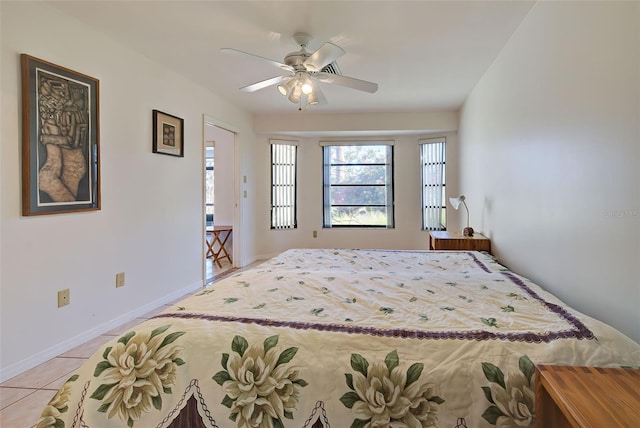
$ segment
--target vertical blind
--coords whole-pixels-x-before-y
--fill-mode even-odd
[[[446,230],[446,198],[445,181],[446,147],[444,138],[432,139],[419,140],[421,157],[421,163],[423,222],[423,230]]]
[[[271,229],[292,229],[297,227],[296,210],[296,182],[297,142],[278,140],[270,140],[271,148],[271,181],[272,185],[271,200]]]

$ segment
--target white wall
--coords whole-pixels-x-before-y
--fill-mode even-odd
[[[305,115],[301,114],[255,117],[254,131],[259,133],[255,149],[258,162],[255,169],[255,175],[265,178],[257,183],[255,201],[257,208],[255,221],[256,227],[256,253],[261,257],[268,257],[286,249],[298,247],[315,248],[355,248],[428,249],[428,234],[421,230],[420,167],[418,138],[446,136],[448,156],[457,157],[457,139],[456,130],[458,116],[456,112],[425,112],[398,115],[386,114]],[[395,229],[323,229],[322,162],[322,149],[318,141],[336,139],[356,139],[394,140],[394,175]],[[293,139],[300,142],[298,149],[298,228],[294,230],[271,230],[269,213],[270,199],[269,138]],[[447,179],[452,191],[456,191],[457,166],[453,162],[448,165]],[[313,137],[295,138],[287,135],[296,133],[322,135]],[[312,238],[313,230],[318,232],[317,238]],[[369,137],[357,136],[364,134]]]
[[[490,236],[495,254],[509,267],[533,279],[577,309],[613,325],[638,342],[640,338],[640,155],[640,2],[538,2],[533,8],[474,90],[462,109],[459,135],[461,171],[461,189],[468,197],[472,226]]]
[[[254,118],[254,129],[257,134],[281,134],[294,133],[298,135],[317,135],[330,136],[361,135],[365,133],[369,135],[390,135],[395,132],[397,136],[404,133],[431,133],[446,132],[458,129],[458,111],[427,111],[423,112],[385,113],[320,114],[307,115],[302,112],[295,112],[291,114],[267,115],[259,115]]]
[[[250,167],[254,140],[250,117],[215,95],[97,33],[44,3],[26,2],[1,2],[1,77],[0,210],[0,334],[0,379],[4,380],[42,362],[202,284],[203,234],[202,206],[203,113],[231,124],[238,130],[239,150],[245,160],[236,173],[241,174]],[[20,53],[25,53],[100,79],[100,135],[102,211],[27,217],[20,216],[20,146],[21,136]],[[151,153],[151,109],[158,109],[185,119],[185,158],[179,158]],[[71,305],[57,309],[57,290],[70,288]],[[115,289],[116,272],[126,272],[126,286]],[[252,235],[246,234],[248,251],[253,250]]]

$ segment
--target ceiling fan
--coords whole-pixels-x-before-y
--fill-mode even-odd
[[[277,61],[231,48],[222,48],[221,51],[228,54],[251,58],[267,62],[283,70],[286,74],[257,82],[240,88],[243,92],[253,92],[276,84],[278,91],[292,102],[300,105],[300,111],[305,100],[308,105],[326,104],[326,100],[317,82],[339,85],[375,94],[379,86],[375,83],[341,75],[335,61],[346,53],[342,48],[330,42],[326,42],[313,53],[306,52],[306,48],[313,37],[306,33],[299,32],[294,34],[293,38],[300,47],[299,51],[292,52],[286,55],[283,62]]]

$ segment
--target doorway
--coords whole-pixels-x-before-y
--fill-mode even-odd
[[[204,244],[204,278],[207,285],[234,268],[234,263],[237,246],[238,239],[233,238],[238,236],[236,228],[236,184],[234,179],[235,175],[235,147],[236,133],[216,124],[213,120],[205,117],[204,126],[204,210],[205,239]]]

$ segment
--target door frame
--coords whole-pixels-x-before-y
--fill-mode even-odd
[[[206,256],[206,201],[205,197],[206,185],[206,126],[213,126],[229,132],[233,134],[233,226],[232,267],[242,266],[242,251],[241,208],[239,169],[239,155],[238,132],[237,128],[232,125],[208,115],[204,113],[202,128],[202,145],[201,149],[202,157],[202,163],[201,167],[202,175],[201,219],[202,225],[202,272],[203,284],[206,285],[206,270],[205,266]],[[214,151],[214,166],[215,164],[215,149]]]

